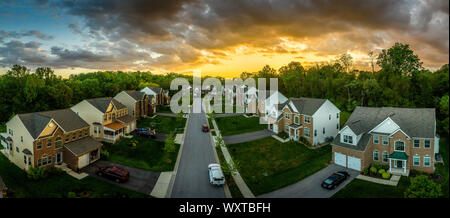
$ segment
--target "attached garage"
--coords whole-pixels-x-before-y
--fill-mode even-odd
[[[356,170],[361,171],[361,160],[360,158],[356,158],[354,157],[348,156],[348,166],[347,166],[348,168]]]
[[[89,153],[87,153],[83,155],[78,158],[78,168],[80,168],[80,169],[88,165],[89,165]]]
[[[92,137],[86,137],[75,141],[64,144],[64,148],[63,153],[64,159],[63,161],[67,164],[69,168],[76,171],[96,161],[100,158],[100,154],[102,143],[93,139]]]
[[[335,164],[346,167],[346,155],[336,152],[334,152],[334,156]]]

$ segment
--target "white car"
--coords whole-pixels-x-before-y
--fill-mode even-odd
[[[219,186],[225,184],[225,178],[223,173],[219,164],[213,163],[208,165],[209,175],[210,180],[210,184]]]

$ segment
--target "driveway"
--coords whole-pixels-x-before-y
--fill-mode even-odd
[[[274,135],[275,133],[267,129],[262,130],[253,132],[240,134],[228,136],[223,136],[223,139],[226,144],[234,144],[251,141],[267,137]]]
[[[147,138],[149,140],[161,141],[165,141],[167,137],[167,134],[165,133],[157,133],[156,136],[156,138],[152,139],[154,138]],[[136,137],[141,137],[141,136],[138,135],[136,131],[134,131],[130,134]],[[144,138],[145,138],[147,137],[143,137]]]
[[[108,161],[100,160],[83,169],[82,171],[87,173],[100,179],[120,186],[135,191],[146,194],[150,194],[154,187],[159,177],[160,172],[156,172],[140,169],[135,168],[114,163]],[[130,177],[128,181],[124,183],[117,183],[113,181],[103,177],[96,175],[95,173],[98,167],[104,166],[108,166],[111,165],[116,166],[128,170],[130,174]]]
[[[332,164],[327,167],[304,179],[294,184],[288,186],[269,193],[263,194],[256,197],[261,198],[328,198],[332,196],[337,192],[344,187],[356,177],[360,172],[354,170],[348,169],[344,167]],[[322,181],[333,173],[340,170],[347,171],[350,175],[350,177],[333,190],[328,190],[321,187]]]
[[[201,125],[208,123],[203,109],[201,113],[189,113],[189,120],[185,134],[184,142],[179,164],[178,169],[176,169],[176,175],[174,183],[172,187],[171,196],[173,198],[226,198],[225,192],[223,187],[218,187],[212,186],[209,182],[209,178],[207,166],[211,163],[216,163],[214,152],[211,142],[210,134],[201,131]]]

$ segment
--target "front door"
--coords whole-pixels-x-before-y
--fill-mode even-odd
[[[403,168],[403,161],[401,160],[397,160],[395,161],[396,163],[396,167],[399,168]]]
[[[63,154],[64,153],[60,152],[56,154],[56,163],[59,164],[63,161]]]

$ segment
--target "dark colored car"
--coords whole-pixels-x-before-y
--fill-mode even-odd
[[[153,130],[149,128],[136,128],[136,131],[137,135],[141,136],[142,137],[152,138],[156,138],[156,132],[154,128]]]
[[[97,175],[102,176],[109,179],[113,180],[119,183],[120,182],[125,182],[129,179],[129,175],[130,175],[128,171],[124,169],[119,168],[114,166],[109,166],[105,167],[99,167],[98,172],[97,170]]]
[[[339,171],[335,173],[334,173],[322,182],[321,186],[324,188],[329,189],[333,189],[337,187],[338,185],[344,181],[350,176],[349,173],[348,173],[344,171]]]
[[[203,124],[202,127],[202,131],[204,132],[208,132],[209,130],[209,128],[207,124]]]

